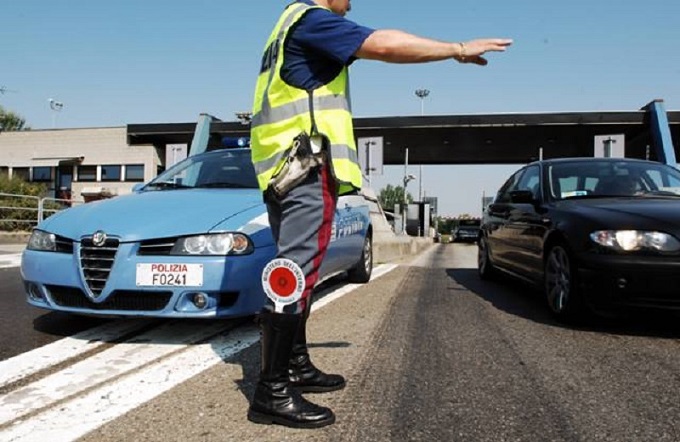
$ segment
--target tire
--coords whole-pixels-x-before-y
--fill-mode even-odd
[[[572,322],[582,317],[584,312],[582,296],[578,285],[577,276],[577,268],[567,248],[563,244],[558,244],[551,247],[548,251],[544,267],[544,293],[546,302],[552,314],[559,320],[563,322]]]
[[[354,283],[365,283],[369,282],[372,273],[373,265],[373,258],[372,237],[369,232],[365,237],[361,255],[359,260],[355,266],[348,271],[348,281]]]
[[[478,246],[478,273],[481,279],[486,280],[492,280],[496,278],[498,273],[497,269],[495,268],[490,259],[488,251],[488,245],[486,239],[480,236]]]

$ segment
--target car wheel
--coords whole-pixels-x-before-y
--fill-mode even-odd
[[[544,287],[547,304],[551,311],[558,319],[566,321],[573,320],[580,316],[582,312],[581,303],[581,298],[576,279],[577,269],[567,249],[562,245],[555,245],[549,250],[545,264],[544,273]]]
[[[478,248],[478,272],[481,279],[489,280],[494,278],[497,274],[497,271],[491,262],[489,255],[487,241],[483,237],[479,239]]]
[[[365,238],[361,256],[355,267],[354,267],[348,271],[348,281],[355,283],[365,283],[369,281],[371,276],[373,265],[372,237],[368,233]]]

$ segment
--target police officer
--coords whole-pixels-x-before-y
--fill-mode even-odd
[[[300,394],[307,392],[329,392],[344,388],[346,379],[336,374],[327,374],[315,367],[310,360],[306,340],[306,325],[311,305],[311,292],[318,279],[318,272],[330,240],[332,222],[338,195],[361,189],[362,180],[354,137],[349,97],[348,66],[358,58],[397,63],[416,63],[453,59],[461,63],[487,64],[482,55],[489,51],[504,51],[512,42],[506,39],[485,39],[462,42],[443,42],[420,37],[396,30],[373,30],[343,18],[350,9],[350,0],[299,0],[288,5],[277,22],[266,44],[256,85],[251,128],[252,158],[267,207],[271,228],[278,247],[277,261],[286,261],[286,269],[297,268],[304,276],[304,287],[300,287],[297,301],[283,305],[273,289],[268,292],[270,299],[259,317],[261,332],[261,373],[248,413],[248,419],[256,423],[277,424],[300,428],[316,428],[332,424],[336,418],[331,410],[308,401]]]

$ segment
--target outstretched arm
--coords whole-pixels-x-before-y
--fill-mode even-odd
[[[502,52],[512,44],[512,40],[496,38],[486,39],[478,39],[465,42],[447,42],[421,37],[398,30],[375,30],[363,43],[355,54],[359,58],[376,60],[393,63],[422,63],[450,59],[454,59],[462,63],[472,63],[485,66],[488,62],[482,55],[488,52]]]

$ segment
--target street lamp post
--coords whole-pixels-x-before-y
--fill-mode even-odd
[[[415,94],[421,101],[421,116],[425,115],[424,114],[424,99],[429,96],[430,92],[430,90],[426,89],[417,89],[415,90]]]
[[[431,90],[425,89],[415,89],[415,95],[420,99],[421,103],[421,116],[424,116],[424,99],[429,96]],[[423,166],[421,163],[419,166],[419,183],[418,200],[421,204],[423,200]],[[421,236],[420,225],[419,221],[418,236]]]
[[[53,111],[52,120],[52,128],[56,128],[56,117],[57,113],[61,111],[64,107],[64,103],[63,102],[55,101],[55,100],[51,98],[48,100],[51,110]]]

